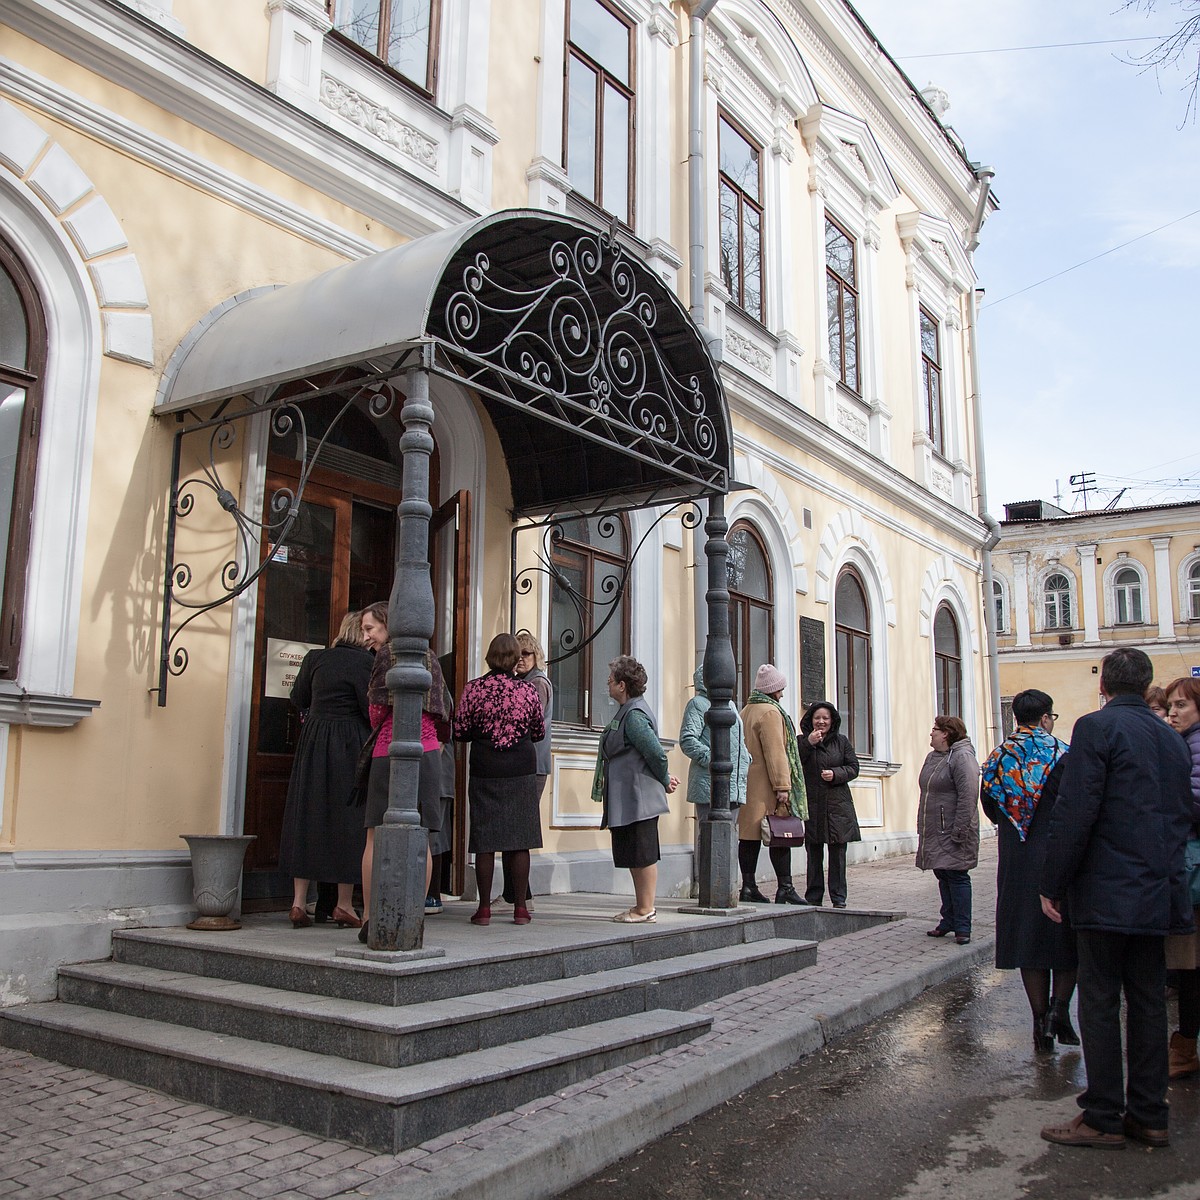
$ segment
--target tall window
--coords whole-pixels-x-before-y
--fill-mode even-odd
[[[1191,565],[1188,574],[1188,606],[1189,620],[1200,620],[1200,559]]]
[[[763,213],[761,198],[760,152],[725,116],[719,118],[719,184],[721,265],[723,281],[734,303],[760,321],[764,319],[762,279],[762,235]]]
[[[555,691],[555,716],[558,721],[602,728],[617,708],[607,693],[608,663],[629,649],[628,598],[619,588],[628,568],[628,531],[621,516],[606,516],[562,521],[561,536],[554,537],[552,563],[557,579],[551,586],[550,657],[568,656],[550,665],[550,674]],[[588,645],[582,644],[598,630],[596,637]]]
[[[1070,581],[1064,573],[1056,572],[1046,579],[1044,585],[1044,598],[1045,628],[1072,628]]]
[[[0,546],[5,554],[0,560],[0,678],[10,678],[16,675],[21,641],[23,605],[39,433],[40,385],[46,362],[46,325],[32,281],[15,255],[0,241]]]
[[[940,335],[939,324],[922,306],[919,311],[923,390],[928,434],[935,450],[941,455],[945,452],[942,380],[940,354]]]
[[[599,0],[570,0],[566,52],[568,67],[566,112],[564,126],[564,163],[574,191],[630,225],[632,208],[634,91],[633,86],[633,41],[631,26]]]
[[[865,756],[872,755],[871,690],[871,646],[870,615],[864,586],[856,571],[848,567],[839,576],[835,594],[835,620],[837,703],[843,718],[843,730],[859,753]]]
[[[432,93],[435,89],[436,48],[440,0],[328,0],[334,29],[347,38],[384,62],[391,68],[422,89]]]
[[[748,524],[738,523],[729,534],[728,585],[730,596],[730,632],[736,666],[735,705],[740,708],[747,702],[758,666],[774,661],[772,580],[766,555],[758,537]]]
[[[995,628],[998,633],[1007,632],[1007,607],[1004,586],[1000,580],[993,576],[992,583],[992,595],[995,612]]]
[[[1117,624],[1137,624],[1143,621],[1142,585],[1140,575],[1132,568],[1123,568],[1116,573],[1114,580],[1115,620]]]
[[[830,362],[842,384],[857,394],[861,393],[859,358],[859,297],[857,279],[855,242],[841,227],[827,217],[825,222],[827,303]]]
[[[957,623],[949,606],[944,604],[937,609],[933,628],[935,663],[937,715],[962,717],[962,667],[961,644]]]

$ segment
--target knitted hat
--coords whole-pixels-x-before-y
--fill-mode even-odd
[[[770,695],[785,690],[786,686],[786,680],[782,672],[769,663],[759,667],[755,679],[755,690]]]

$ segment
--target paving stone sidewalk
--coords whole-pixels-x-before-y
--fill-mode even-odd
[[[720,999],[699,1009],[715,1018],[710,1032],[690,1043],[598,1075],[582,1083],[397,1154],[384,1155],[177,1100],[153,1090],[0,1047],[0,1196],[35,1198],[210,1196],[280,1200],[362,1195],[428,1200],[484,1194],[491,1200],[548,1197],[834,1039],[977,963],[990,960],[994,943],[995,839],[983,842],[979,867],[973,873],[975,930],[969,947],[924,935],[939,913],[938,888],[931,874],[915,870],[911,854],[860,864],[849,868],[850,906],[907,913],[905,919],[822,942],[815,967]]]

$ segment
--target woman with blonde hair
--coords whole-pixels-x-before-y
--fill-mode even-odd
[[[352,903],[353,888],[358,881],[365,836],[359,816],[349,804],[359,752],[370,731],[367,691],[373,661],[363,645],[358,611],[346,613],[333,646],[306,654],[290,694],[292,703],[306,712],[295,754],[284,813],[279,854],[280,870],[293,877],[293,900],[289,915],[293,928],[305,928],[312,923],[305,909],[310,880],[337,884],[337,901],[331,915],[340,928],[360,925]]]

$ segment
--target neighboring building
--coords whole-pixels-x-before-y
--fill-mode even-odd
[[[970,324],[975,275],[966,249],[994,204],[961,147],[844,0],[721,0],[708,18],[703,65],[703,321],[721,348],[718,388],[695,382],[711,370],[687,314],[689,8],[660,0],[265,0],[8,0],[0,17],[0,230],[1,516],[8,531],[0,654],[0,1005],[50,994],[57,962],[104,956],[112,927],[181,921],[191,910],[184,833],[253,832],[244,895],[261,904],[287,893],[274,859],[297,720],[287,701],[288,673],[306,647],[327,642],[344,611],[389,594],[400,486],[397,354],[431,371],[434,642],[457,686],[480,669],[488,639],[508,626],[532,628],[558,661],[553,774],[533,880],[538,891],[620,886],[589,790],[599,730],[608,718],[607,661],[627,649],[646,664],[663,737],[675,736],[703,638],[704,540],[664,479],[701,477],[728,494],[731,606],[741,703],[759,662],[773,659],[793,681],[784,703],[835,698],[864,765],[854,788],[868,855],[912,848],[918,773],[935,713],[960,713],[981,747],[989,726]],[[662,891],[685,893],[691,872],[691,815],[680,797],[662,823]],[[639,397],[651,368],[675,388],[669,403],[614,409],[618,393]],[[536,295],[554,300],[538,339],[523,342],[517,314],[533,314]],[[504,363],[464,347],[482,328],[500,330]],[[592,339],[607,352],[577,378],[558,374]],[[469,883],[460,794],[455,879]],[[670,457],[681,428],[695,439],[689,454]],[[609,291],[589,290],[602,261]]]
[[[1053,695],[1060,718],[1056,733],[1068,740],[1076,718],[1099,707],[1099,665],[1104,655],[1117,645],[1136,645],[1151,657],[1159,685],[1200,670],[1200,503],[1192,502],[1068,514],[1048,502],[1034,501],[1006,505],[1001,542],[992,553],[1001,686],[1007,720],[1011,720],[1007,702],[1019,691],[1035,686]]]

